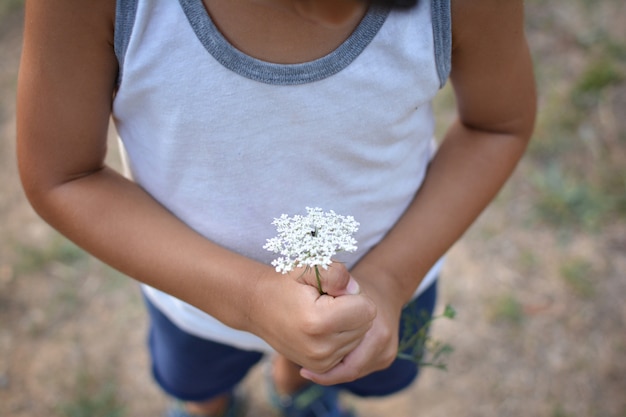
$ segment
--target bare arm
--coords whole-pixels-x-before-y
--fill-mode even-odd
[[[130,276],[197,306],[232,327],[254,332],[294,361],[312,366],[321,371],[333,366],[360,341],[370,325],[376,310],[366,296],[320,297],[314,288],[278,274],[272,268],[229,251],[209,241],[186,226],[137,185],[105,166],[107,128],[110,115],[117,73],[117,63],[113,49],[114,0],[94,0],[87,4],[80,0],[27,0],[24,48],[19,77],[18,96],[18,163],[24,189],[33,207],[47,222],[94,255]],[[350,278],[346,270],[339,267],[333,269],[339,280]]]
[[[519,0],[453,0],[453,51],[451,79],[457,99],[458,120],[451,126],[429,168],[424,184],[405,214],[383,240],[351,271],[361,285],[374,300],[379,310],[375,323],[362,344],[337,367],[323,376],[304,371],[303,375],[322,383],[333,383],[339,380],[350,380],[389,365],[397,354],[397,327],[402,306],[408,301],[429,269],[463,234],[494,197],[511,174],[525,149],[533,128],[535,113],[535,88],[531,61],[524,34],[523,19],[523,2]]]

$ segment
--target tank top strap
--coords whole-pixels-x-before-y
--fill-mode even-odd
[[[119,86],[122,76],[124,60],[135,20],[137,9],[138,0],[116,0],[116,9],[114,29],[114,51],[118,61],[119,68],[117,84]]]
[[[440,82],[440,87],[444,86],[449,76],[451,68],[451,56],[452,42],[451,19],[450,0],[431,0],[431,7],[433,31],[434,38],[435,56],[437,71]]]

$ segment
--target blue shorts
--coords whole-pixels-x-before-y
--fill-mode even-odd
[[[144,297],[150,319],[149,344],[154,378],[165,392],[175,398],[185,401],[204,401],[233,390],[243,379],[251,368],[262,359],[264,353],[243,350],[197,337],[183,331],[174,324],[148,300]],[[364,397],[389,395],[408,387],[418,375],[418,367],[411,361],[396,359],[388,369],[375,372],[360,379],[339,386],[356,395]],[[409,314],[413,319],[423,322],[431,317],[436,303],[437,291],[436,280],[428,289],[405,307],[399,331],[401,340],[405,328],[404,319]]]

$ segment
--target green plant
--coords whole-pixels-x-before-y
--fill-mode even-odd
[[[529,271],[533,270],[539,266],[540,260],[535,251],[531,248],[521,248],[518,259],[518,264],[520,268],[525,271]]]
[[[562,171],[558,165],[554,164],[544,171],[533,176],[532,181],[538,194],[535,200],[534,211],[539,219],[558,227],[571,227],[576,226],[591,229],[599,225],[606,214],[610,211],[612,204],[610,198],[585,181],[577,179],[572,175],[568,176]]]
[[[430,328],[433,322],[438,319],[443,318],[453,319],[456,315],[456,311],[450,305],[446,305],[444,311],[441,315],[430,317],[424,312],[416,317],[413,311],[405,311],[404,327],[398,350],[398,358],[409,360],[423,367],[427,366],[439,369],[446,370],[447,366],[443,359],[453,351],[452,345],[433,339],[430,335]]]
[[[60,413],[65,417],[122,417],[126,414],[118,398],[115,382],[111,380],[99,381],[92,376],[85,373],[80,373],[77,377],[75,385],[75,389],[74,398],[63,403],[60,407]]]
[[[609,201],[611,205],[611,209],[616,215],[620,216],[624,219],[626,219],[626,164],[620,162],[617,157],[615,162],[607,161],[601,165],[600,177],[601,183],[601,187],[606,197]],[[623,142],[619,145],[626,147],[626,131]]]
[[[43,269],[50,263],[54,261],[69,265],[73,265],[89,257],[82,249],[60,235],[56,235],[49,240],[45,246],[41,247],[18,245],[16,249],[19,257],[16,266],[17,273],[27,273],[37,271]]]
[[[500,322],[505,322],[513,324],[520,324],[523,320],[524,317],[523,306],[515,296],[511,294],[506,294],[508,295],[501,296],[495,299],[491,304],[490,316],[493,321]]]
[[[593,295],[595,291],[590,275],[592,274],[592,267],[591,263],[584,259],[578,258],[572,258],[563,263],[560,268],[560,274],[565,280],[572,290],[579,295],[585,297],[589,297]]]
[[[24,0],[3,0],[0,4],[0,18],[1,18],[7,14],[24,6]]]
[[[529,27],[536,32],[555,24],[559,29],[553,40],[569,46],[557,60],[545,59],[556,44],[535,44],[538,89],[540,96],[540,106],[534,138],[529,147],[528,158],[534,172],[533,184],[540,193],[534,212],[544,221],[557,227],[574,227],[594,228],[611,221],[623,219],[626,214],[626,178],[624,145],[626,141],[623,125],[623,93],[626,80],[626,43],[616,30],[616,15],[606,14],[616,6],[601,5],[591,0],[582,0],[571,3],[570,10],[572,21],[566,22],[556,19],[554,13],[541,13],[545,6],[536,1],[530,3]],[[584,17],[584,26],[574,24],[575,20]]]
[[[558,404],[553,408],[552,413],[551,412],[552,417],[569,417],[572,415],[571,414],[565,411],[562,405]]]
[[[588,66],[572,89],[572,99],[577,108],[584,111],[597,104],[600,99],[602,91],[611,86],[617,84],[623,80],[624,75],[617,65],[611,59],[601,58],[591,62]]]

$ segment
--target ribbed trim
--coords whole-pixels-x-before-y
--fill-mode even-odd
[[[318,81],[333,75],[344,69],[358,57],[376,35],[388,16],[390,7],[372,6],[363,19],[348,39],[331,53],[317,60],[299,64],[275,64],[256,59],[245,54],[233,47],[222,35],[212,21],[201,0],[179,0],[182,7],[195,33],[206,49],[213,57],[225,67],[238,74],[250,79],[272,85],[295,85]]]
[[[451,68],[451,54],[452,42],[451,21],[450,0],[432,0],[431,5],[432,20],[434,40],[435,56],[437,71],[440,82],[440,87],[444,86],[449,76]]]
[[[114,51],[118,61],[119,68],[117,80],[117,85],[119,86],[121,82],[126,52],[135,21],[138,0],[117,0],[116,5],[116,9],[114,33]]]
[[[289,65],[281,65],[260,61],[242,53],[230,45],[213,23],[207,13],[201,0],[180,0],[180,4],[198,37],[206,48],[220,63],[239,74],[258,81],[279,85],[287,85],[300,84],[320,80],[336,73],[348,66],[365,48],[374,37],[384,22],[390,10],[382,7],[373,7],[364,18],[350,38],[337,49],[325,57],[308,63]],[[431,8],[436,66],[441,88],[445,85],[451,71],[451,54],[452,42],[450,0],[431,0]],[[122,79],[125,55],[133,28],[137,9],[138,0],[117,0],[116,7],[114,42],[114,50],[119,64],[118,87]]]

